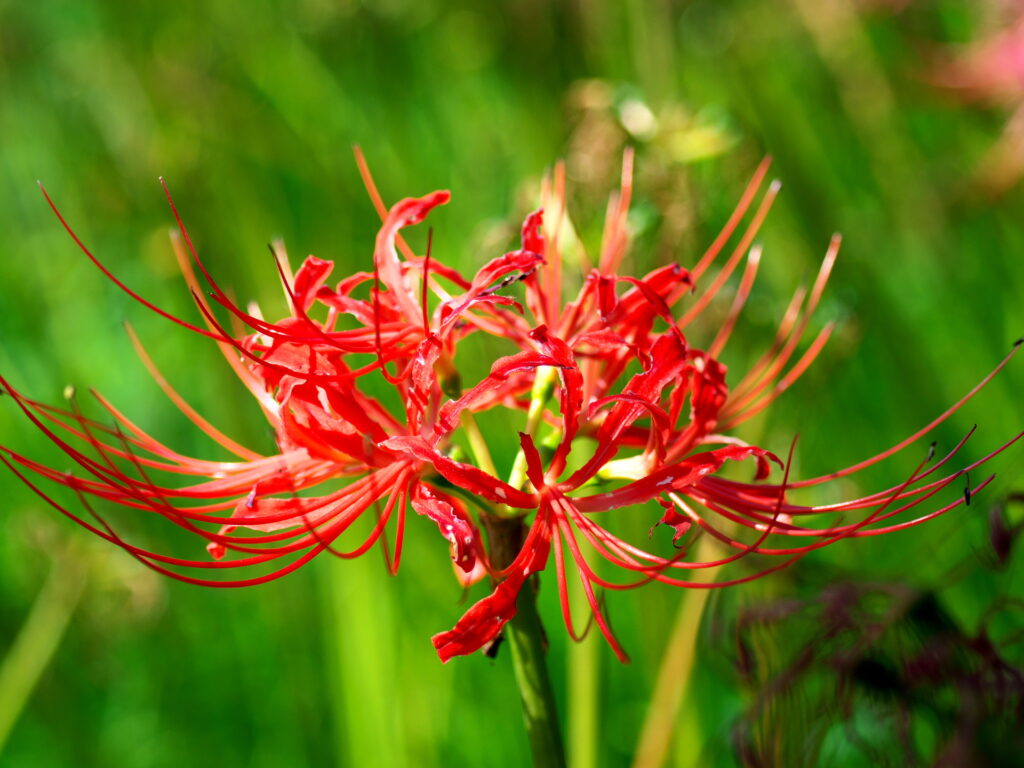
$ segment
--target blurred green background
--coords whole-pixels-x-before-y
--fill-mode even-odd
[[[763,349],[794,286],[811,278],[834,230],[845,236],[842,254],[817,324],[839,319],[835,340],[798,386],[741,434],[783,454],[798,432],[797,475],[821,474],[874,454],[930,420],[990,370],[1024,331],[1024,199],[1018,186],[996,193],[978,176],[978,165],[1002,132],[1006,107],[965,105],[929,83],[930,66],[943,51],[984,34],[994,20],[987,5],[958,2],[857,3],[852,0],[686,0],[441,2],[436,0],[127,3],[0,0],[0,371],[24,392],[56,405],[66,384],[98,388],[149,431],[187,454],[210,449],[149,381],[121,327],[129,318],[165,372],[202,413],[244,443],[272,445],[266,426],[210,346],[148,312],[104,279],[67,238],[34,184],[40,179],[83,238],[120,278],[162,307],[191,318],[194,311],[166,242],[171,218],[156,177],[165,176],[196,242],[220,282],[273,315],[284,309],[266,242],[280,234],[297,260],[311,251],[349,271],[369,266],[377,221],[352,161],[351,145],[361,144],[387,201],[450,187],[454,202],[433,216],[436,255],[467,269],[507,247],[553,161],[567,160],[573,214],[585,242],[594,247],[625,144],[637,147],[635,272],[673,259],[689,265],[718,230],[762,155],[771,154],[784,190],[762,234],[766,257],[757,289],[726,362],[739,373]],[[343,563],[325,557],[281,581],[246,590],[204,590],[161,579],[69,524],[6,474],[0,523],[0,652],[9,689],[0,692],[0,764],[14,766],[513,766],[528,760],[508,658],[465,657],[442,667],[428,641],[464,610],[444,549],[425,520],[412,519],[403,572],[391,580],[376,556]],[[1000,570],[986,568],[990,506],[1024,484],[1017,446],[991,463],[1001,476],[973,505],[910,532],[841,544],[768,580],[712,597],[697,634],[696,663],[680,709],[663,727],[671,766],[736,766],[735,724],[756,696],[737,676],[728,625],[745,606],[817,593],[838,574],[902,583],[935,595],[945,615],[969,636],[990,623],[994,637],[1010,638],[1024,626],[1017,608],[985,613],[1023,595],[1019,557]],[[623,668],[600,641],[569,647],[549,587],[541,597],[560,700],[573,724],[574,765],[629,765],[682,595],[652,587],[611,597],[612,616],[634,662]],[[978,458],[1024,426],[1024,360],[1016,360],[982,395],[937,432],[940,450],[980,424],[963,457]],[[0,404],[0,442],[62,467],[60,457],[9,402]],[[899,483],[924,455],[922,446],[839,488],[843,496]],[[816,757],[780,758],[776,764],[867,765],[839,730]],[[159,549],[195,546],[161,525],[120,516],[122,530]],[[922,756],[942,738],[936,720],[913,731]],[[888,729],[868,709],[861,730],[884,745]],[[802,713],[786,721],[792,743],[808,738]],[[776,646],[801,642],[782,625],[773,637]],[[1000,651],[1020,664],[1021,648],[1008,642]]]

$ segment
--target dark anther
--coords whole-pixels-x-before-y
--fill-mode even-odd
[[[483,647],[483,654],[490,659],[495,659],[504,640],[504,634],[500,633]]]
[[[1016,348],[1024,344],[1024,337],[1021,337],[1014,342],[1013,347]]]
[[[934,441],[930,444],[929,448],[926,461],[929,462],[934,458],[936,450],[936,441]]]
[[[535,272],[537,268],[533,268],[514,275],[509,275],[502,279],[499,283],[492,287],[482,291],[481,295],[484,296],[492,295],[514,283],[524,280]]]
[[[966,506],[970,506],[971,500],[971,488],[970,484],[969,473],[965,473],[966,477],[967,483],[964,490],[964,500]]]

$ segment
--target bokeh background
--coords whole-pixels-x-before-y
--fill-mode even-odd
[[[146,377],[122,327],[129,319],[176,386],[226,432],[255,445],[271,445],[266,427],[210,346],[133,303],[89,264],[63,232],[34,184],[41,179],[83,238],[123,280],[162,307],[188,317],[194,312],[166,241],[171,218],[156,177],[165,175],[196,241],[219,280],[273,315],[284,307],[266,242],[281,235],[295,257],[313,252],[349,271],[370,265],[377,218],[358,178],[350,147],[361,144],[387,200],[450,187],[454,202],[433,216],[436,254],[467,269],[508,246],[553,162],[566,160],[573,217],[585,243],[595,246],[624,145],[638,149],[633,261],[638,271],[672,260],[690,264],[717,231],[762,155],[771,154],[783,192],[761,236],[766,256],[757,291],[726,362],[738,372],[764,347],[794,286],[812,277],[834,230],[845,236],[842,254],[817,322],[839,321],[839,332],[809,374],[743,436],[784,454],[798,432],[796,473],[808,476],[844,466],[887,447],[940,413],[995,365],[1024,331],[1024,198],[1015,177],[1014,83],[990,91],[950,63],[1013,22],[1013,6],[953,0],[625,0],[618,2],[335,0],[146,3],[1,0],[0,16],[0,369],[17,388],[56,404],[67,384],[100,390],[151,432],[188,454],[211,450]],[[402,574],[390,579],[376,555],[352,563],[323,558],[281,581],[246,590],[204,590],[162,579],[68,523],[7,474],[0,483],[0,764],[14,766],[514,766],[529,759],[507,654],[438,663],[428,637],[452,624],[465,607],[432,525],[413,518]],[[629,765],[635,759],[656,682],[668,681],[645,745],[652,766],[932,764],[960,734],[989,765],[1012,764],[1014,707],[984,685],[971,698],[944,658],[968,679],[987,680],[993,658],[1022,663],[1021,560],[1006,548],[1022,506],[1010,500],[1000,518],[989,511],[1024,485],[1020,447],[991,462],[1000,477],[968,507],[908,533],[841,544],[770,579],[700,600],[655,586],[612,597],[609,610],[634,662],[622,667],[597,637],[575,647],[565,639],[549,588],[541,594],[552,665],[576,767]],[[979,423],[964,459],[981,457],[1024,426],[1024,359],[1018,361],[936,433],[941,450]],[[1,444],[59,465],[62,459],[8,402],[0,402]],[[838,490],[845,495],[899,483],[924,456],[920,445]],[[158,548],[196,546],[155,521],[120,516],[121,531]],[[851,609],[873,585],[885,585],[832,649],[827,616]],[[912,679],[900,665],[910,657],[933,660],[943,674]],[[982,728],[970,716],[994,707],[1009,721]],[[822,648],[819,659],[792,668],[794,652]]]

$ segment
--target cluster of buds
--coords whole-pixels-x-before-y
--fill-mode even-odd
[[[171,240],[203,321],[198,324],[167,314],[118,281],[60,220],[81,248],[115,283],[162,316],[214,342],[259,405],[276,435],[276,452],[269,456],[241,445],[214,427],[183,400],[137,343],[143,361],[168,396],[197,427],[235,457],[228,462],[183,456],[145,432],[101,395],[96,396],[113,421],[89,419],[75,406],[63,410],[30,399],[2,378],[0,384],[33,424],[66,453],[76,471],[58,471],[3,446],[0,458],[49,505],[158,572],[195,584],[225,587],[255,585],[286,575],[324,552],[350,559],[379,546],[392,573],[398,571],[408,508],[437,526],[463,586],[488,578],[492,590],[433,642],[442,660],[486,647],[516,613],[518,594],[550,565],[569,633],[578,638],[570,604],[570,579],[579,579],[594,622],[620,658],[625,656],[605,616],[602,592],[654,582],[705,589],[743,582],[785,567],[805,554],[843,539],[881,534],[915,525],[970,501],[969,492],[948,503],[930,500],[1001,449],[950,474],[941,471],[967,438],[936,462],[925,460],[900,484],[846,502],[811,507],[790,502],[788,491],[834,482],[889,457],[923,436],[964,403],[1010,359],[934,422],[877,456],[819,478],[793,480],[787,462],[728,433],[767,407],[801,375],[827,342],[832,325],[805,341],[840,245],[834,238],[811,288],[797,291],[779,323],[776,340],[745,376],[733,382],[719,359],[755,282],[761,251],[753,242],[779,188],[765,185],[768,161],[759,167],[721,233],[690,270],[671,263],[638,278],[619,274],[629,243],[632,154],[625,154],[621,187],[611,198],[600,256],[576,276],[563,269],[564,174],[557,172],[542,193],[545,210],[529,214],[522,227],[521,247],[486,262],[470,280],[427,252],[417,256],[399,234],[450,199],[444,190],[385,207],[360,155],[364,180],[382,219],[369,270],[331,280],[334,263],[310,256],[293,275],[282,247],[274,247],[290,311],[276,323],[236,304],[208,273],[171,202],[179,230]],[[100,514],[96,500],[164,518],[201,538],[208,552],[202,556],[176,557],[130,543]],[[498,407],[514,411],[523,431],[503,436],[519,449],[511,469],[499,474],[475,415]],[[458,379],[460,344],[474,333],[497,337],[519,350],[494,360],[487,375],[470,387]],[[709,344],[700,349],[687,337],[689,327],[738,272],[731,308]],[[608,521],[618,515],[643,516],[645,528],[665,524],[664,555],[614,534]],[[719,582],[688,573],[753,556],[759,566]],[[725,553],[715,560],[696,560],[689,545],[696,536],[715,537]],[[728,480],[720,471],[727,462],[751,461],[753,481]],[[54,497],[46,482],[74,490],[79,512]],[[217,316],[225,311],[244,331],[231,333]],[[379,394],[387,387],[401,407],[388,408]],[[611,580],[602,559],[624,576]]]

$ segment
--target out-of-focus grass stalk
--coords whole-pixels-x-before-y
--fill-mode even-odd
[[[54,559],[50,572],[32,607],[28,617],[0,665],[0,755],[12,729],[28,701],[40,677],[50,662],[62,639],[70,618],[78,604],[86,583],[83,567],[73,550],[64,550]]]
[[[334,681],[329,687],[334,699],[336,748],[336,759],[340,765],[365,766],[397,766],[406,764],[407,756],[404,734],[399,675],[400,661],[397,657],[395,610],[393,593],[388,587],[386,570],[378,558],[371,553],[342,563],[328,563],[326,570],[329,588],[327,593],[330,604],[325,612],[329,625],[327,634],[328,653],[334,656],[331,672]]]
[[[599,644],[593,633],[589,633],[581,642],[569,644],[568,661],[567,733],[568,739],[568,760],[570,768],[597,768],[597,745],[599,741],[599,717],[601,693]],[[574,604],[579,604],[585,599],[582,584],[574,580]]]
[[[931,231],[945,223],[941,204],[918,170],[927,166],[912,142],[906,140],[898,121],[899,109],[897,97],[864,29],[857,9],[850,0],[790,0],[815,45],[821,59],[838,85],[838,94],[851,123],[857,130],[864,148],[871,160],[872,168],[880,193],[889,197],[889,210],[895,218],[917,217],[918,221],[901,221],[906,225],[925,222]]]
[[[474,459],[479,467],[493,476],[497,476],[498,472],[492,458],[485,438],[484,438],[473,414],[467,409],[460,414],[461,422]]]
[[[677,722],[693,669],[698,631],[710,591],[706,589],[690,589],[683,592],[673,628],[666,646],[632,766],[636,768],[660,768],[664,765],[677,729]],[[712,538],[705,535],[697,545],[696,561],[712,560],[716,553],[716,545]],[[693,749],[688,751],[695,762],[700,753],[701,734],[692,733],[684,736],[691,742]],[[694,571],[705,581],[713,580],[720,569],[716,567]]]
[[[638,80],[646,95],[657,103],[674,98],[675,46],[672,33],[674,25],[671,6],[666,0],[630,0],[625,4],[627,24],[632,44],[634,67]]]

